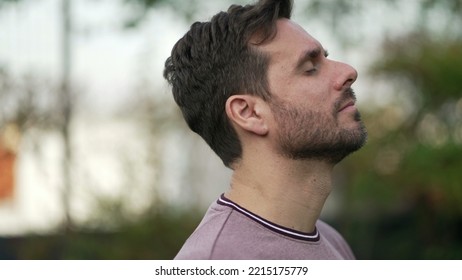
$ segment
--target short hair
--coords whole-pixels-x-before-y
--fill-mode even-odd
[[[174,99],[180,108],[184,118],[191,130],[200,135],[221,159],[225,166],[232,168],[232,164],[242,157],[242,147],[237,134],[225,112],[225,105],[228,98],[235,94],[244,93],[258,96],[266,100],[270,97],[268,87],[267,76],[269,57],[261,51],[256,49],[257,46],[273,38],[276,34],[276,21],[281,18],[290,19],[292,8],[292,0],[261,0],[255,4],[243,6],[237,5],[230,6],[227,12],[221,12],[212,17],[209,22],[196,22],[191,25],[190,29],[175,45],[172,50],[171,55],[165,62],[164,76],[172,87]]]

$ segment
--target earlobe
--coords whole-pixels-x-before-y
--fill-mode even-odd
[[[255,96],[245,95],[234,95],[229,97],[226,103],[226,113],[228,117],[235,125],[244,130],[262,136],[266,135],[268,132],[268,127],[261,108],[263,100]]]

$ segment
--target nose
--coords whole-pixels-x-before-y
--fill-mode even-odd
[[[340,91],[351,86],[356,80],[358,76],[358,73],[355,68],[348,64],[340,62],[336,62],[337,75],[336,80],[334,85],[335,89]]]

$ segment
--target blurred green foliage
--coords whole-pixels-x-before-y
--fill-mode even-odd
[[[417,94],[414,98],[420,98],[420,111],[433,110],[437,109],[447,102],[457,101],[462,95],[462,72],[461,68],[462,62],[462,38],[452,38],[436,36],[428,33],[412,33],[404,36],[384,41],[384,56],[380,58],[372,68],[372,72],[377,75],[382,75],[387,78],[394,79],[398,78],[407,80],[407,82],[412,84],[414,90]]]
[[[121,223],[114,229],[109,230],[93,229],[86,228],[85,225],[80,225],[78,229],[66,233],[61,233],[42,235],[31,234],[23,237],[7,238],[0,238],[0,259],[67,259],[108,260],[172,259],[179,250],[184,242],[196,227],[201,216],[195,210],[181,211],[172,209],[159,212],[150,212],[132,221],[125,221]]]
[[[384,78],[394,86],[395,91],[390,93],[395,101],[365,116],[366,124],[369,129],[370,140],[366,147],[346,162],[345,166],[350,178],[346,201],[345,213],[336,222],[361,259],[462,259],[462,41],[456,38],[445,38],[436,40],[426,33],[413,33],[405,36],[390,39],[383,44],[383,56],[376,61],[371,70],[373,76]]]

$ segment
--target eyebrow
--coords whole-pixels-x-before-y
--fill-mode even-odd
[[[314,49],[310,49],[302,53],[298,59],[296,63],[295,69],[297,70],[301,68],[307,61],[310,61],[315,59],[320,56],[322,52],[325,57],[329,56],[328,55],[328,51],[319,47],[318,47]]]

